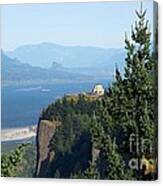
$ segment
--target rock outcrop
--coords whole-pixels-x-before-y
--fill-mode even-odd
[[[58,122],[54,121],[44,120],[40,120],[38,124],[36,140],[37,150],[37,162],[35,176],[38,177],[45,177],[51,160],[53,155],[50,151],[49,146],[51,140],[54,134],[55,130],[58,125]]]

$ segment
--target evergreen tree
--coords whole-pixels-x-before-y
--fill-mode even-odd
[[[100,179],[100,174],[97,168],[96,162],[90,162],[90,164],[88,168],[84,171],[83,178],[86,179]]]
[[[139,20],[135,22],[135,26],[132,30],[132,34],[131,36],[132,40],[128,40],[127,35],[125,40],[126,46],[127,55],[126,59],[126,65],[123,84],[124,84],[124,96],[127,99],[123,98],[127,101],[124,106],[126,113],[126,121],[123,125],[123,128],[127,135],[129,135],[132,133],[137,133],[139,136],[139,138],[150,139],[152,144],[154,138],[155,132],[154,127],[155,129],[154,114],[154,106],[155,102],[154,97],[154,87],[153,80],[152,68],[154,61],[151,54],[150,49],[150,38],[151,34],[148,27],[148,21],[145,20],[146,11],[143,11],[142,4],[139,12],[135,11]],[[141,155],[141,151],[139,148],[139,155]],[[149,145],[151,144],[146,144]]]
[[[141,139],[143,139],[147,142],[144,145],[142,152],[142,146],[138,145],[138,149],[130,155],[133,155],[140,159],[144,154],[149,155],[154,158],[155,154],[154,148],[152,150],[151,146],[154,147],[155,139],[156,134],[155,109],[156,95],[155,86],[154,67],[157,62],[153,57],[152,53],[150,50],[150,38],[151,34],[148,26],[149,22],[145,20],[146,11],[144,11],[141,4],[140,12],[136,11],[138,19],[135,23],[135,27],[132,27],[131,39],[125,38],[127,56],[125,57],[126,65],[123,79],[117,67],[116,68],[115,76],[115,80],[112,85],[106,93],[104,97],[101,101],[98,115],[101,120],[106,136],[108,135],[113,140],[114,136],[116,139],[118,151],[105,151],[107,157],[109,157],[108,162],[108,175],[111,179],[116,179],[124,176],[122,172],[117,169],[119,163],[122,171],[124,170],[123,163],[123,158],[129,155],[129,139],[131,134],[135,134],[135,136],[138,136],[139,144]],[[110,144],[105,136],[106,144]],[[141,178],[139,171],[137,177]],[[114,169],[109,169],[113,166],[114,164]]]
[[[1,173],[3,177],[15,177],[17,174],[17,169],[18,169],[20,164],[22,163],[25,151],[25,146],[27,145],[21,144],[20,146],[15,149],[15,150],[10,153],[6,155],[2,155],[1,160],[1,171],[2,169]]]

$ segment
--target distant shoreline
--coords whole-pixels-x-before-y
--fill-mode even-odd
[[[2,129],[1,130],[1,142],[5,142],[9,141],[20,140],[27,139],[33,137],[37,136],[36,135],[36,131],[37,127],[36,125],[31,125],[33,126],[29,126],[20,128]]]
[[[35,82],[31,81],[25,81],[21,82],[15,81],[2,81],[2,87],[15,86],[26,86],[33,85],[31,86],[36,85],[51,85],[64,84],[79,83],[97,83],[98,80],[98,82],[105,81],[112,81],[112,79],[107,77],[103,78],[105,77],[101,78],[96,79],[98,78],[95,79],[95,78],[87,80],[53,80],[55,79],[51,80],[45,80],[33,81]]]

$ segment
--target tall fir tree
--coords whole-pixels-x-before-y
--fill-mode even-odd
[[[156,135],[156,131],[157,123],[155,119],[156,89],[155,91],[156,84],[155,77],[154,75],[155,71],[154,67],[157,61],[153,56],[150,39],[151,35],[148,21],[145,20],[146,10],[143,10],[141,3],[140,11],[135,11],[138,19],[132,27],[131,34],[131,39],[129,39],[126,34],[125,40],[126,58],[125,57],[126,65],[124,75],[122,77],[117,67],[116,66],[115,79],[112,85],[106,93],[104,97],[101,101],[100,109],[98,114],[101,119],[104,130],[112,139],[112,141],[115,136],[117,144],[116,144],[120,154],[121,154],[124,159],[130,155],[136,157],[140,161],[143,155],[153,158],[155,158],[155,143]],[[129,139],[132,134],[134,134],[138,141],[137,149],[130,153],[130,148]],[[142,171],[137,171],[137,178],[144,179],[141,176]],[[113,158],[111,162],[114,160],[116,165],[118,159]],[[112,179],[116,178],[116,170]],[[141,140],[145,141],[142,148]],[[117,168],[117,177],[119,172]]]
[[[142,4],[139,13],[137,10],[136,13],[139,20],[135,22],[135,26],[136,27],[132,28],[131,41],[126,37],[125,41],[126,45],[127,56],[125,60],[126,60],[126,66],[124,76],[125,77],[123,82],[124,86],[124,91],[126,99],[126,104],[124,104],[126,112],[126,123],[123,124],[123,128],[127,134],[136,133],[139,137],[139,139],[143,138],[145,139],[149,139],[149,143],[152,143],[155,133],[154,110],[154,106],[155,102],[154,97],[154,90],[153,77],[152,70],[154,61],[150,49],[151,44],[150,39],[151,34],[148,26],[149,22],[145,20],[146,11],[143,11]],[[142,154],[141,150],[139,146],[139,155],[143,155]],[[146,144],[148,148],[150,144]]]

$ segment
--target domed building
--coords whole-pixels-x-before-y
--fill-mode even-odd
[[[105,90],[102,84],[96,84],[93,89],[92,92],[92,94],[100,96],[104,95]]]

